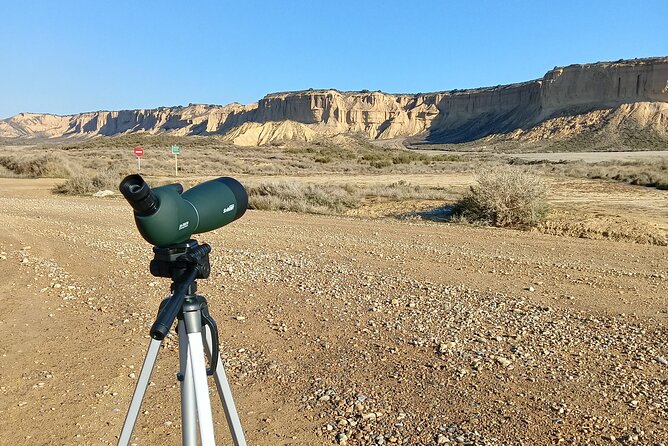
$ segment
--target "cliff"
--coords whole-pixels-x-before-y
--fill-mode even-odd
[[[108,136],[136,132],[156,133],[167,132],[180,135],[201,135],[224,134],[227,140],[244,145],[269,143],[287,139],[309,140],[318,136],[345,133],[361,133],[372,139],[411,137],[437,143],[456,143],[472,141],[492,135],[514,138],[529,135],[533,138],[558,136],[561,132],[540,131],[541,127],[553,128],[565,116],[581,116],[576,121],[614,116],[619,122],[623,122],[623,109],[637,117],[633,119],[661,134],[668,133],[665,107],[655,105],[668,103],[668,57],[566,66],[549,70],[542,79],[522,83],[488,88],[419,94],[390,94],[379,92],[341,92],[334,90],[315,90],[269,94],[254,105],[190,105],[186,107],[163,107],[157,109],[95,112],[64,116],[25,113],[0,121],[0,137],[35,137]],[[643,106],[619,108],[626,104],[653,104],[649,112]],[[643,116],[649,113],[657,119],[649,123]]]

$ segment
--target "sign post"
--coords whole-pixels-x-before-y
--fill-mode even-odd
[[[140,173],[141,171],[141,164],[140,159],[141,161],[141,156],[143,156],[144,152],[143,148],[139,147],[138,147],[134,149],[134,153],[137,157],[138,172]]]
[[[175,165],[175,175],[178,176],[178,158],[177,158],[180,153],[180,146],[178,145],[172,145],[171,147],[171,151],[173,155],[174,153]]]

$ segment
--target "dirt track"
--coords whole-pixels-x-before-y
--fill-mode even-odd
[[[439,224],[312,216],[250,211],[240,221],[198,238],[212,245],[213,274],[199,286],[220,326],[222,351],[249,445],[387,444],[612,444],[616,441],[648,445],[665,444],[668,438],[668,249],[663,247]],[[168,290],[168,281],[149,276],[151,249],[134,228],[129,206],[122,200],[54,197],[46,191],[49,181],[0,180],[0,267],[4,312],[0,320],[0,443],[22,445],[63,444],[115,444],[148,343],[147,333],[158,305]],[[161,353],[135,434],[137,444],[180,444],[176,338],[172,338]],[[221,409],[214,414],[220,444],[230,444]]]

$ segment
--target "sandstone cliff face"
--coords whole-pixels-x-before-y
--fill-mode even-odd
[[[644,102],[668,102],[668,57],[570,66],[551,70],[541,79],[518,84],[490,88],[421,94],[388,94],[380,92],[341,92],[334,90],[314,90],[271,94],[252,105],[231,104],[226,106],[200,105],[142,110],[92,112],[69,116],[21,114],[0,122],[0,137],[29,137],[108,136],[132,132],[160,133],[169,132],[180,135],[229,134],[228,140],[259,144],[294,138],[304,140],[321,135],[331,135],[343,133],[361,133],[372,139],[387,139],[401,137],[417,137],[432,142],[454,143],[472,141],[493,134],[511,135],[524,134],[539,124],[566,115],[586,114],[596,110],[614,110],[623,105]],[[664,121],[650,124],[663,130]],[[291,121],[289,125],[262,124]]]
[[[541,88],[541,104],[543,108],[543,115],[548,115],[560,110],[572,107],[580,107],[589,108],[590,104],[599,107],[611,107],[630,102],[660,101],[664,102],[668,101],[668,58],[582,65],[574,65],[563,68],[556,68],[548,72],[543,78]]]
[[[171,132],[178,135],[184,135],[210,133],[217,133],[223,124],[230,122],[238,125],[247,121],[234,119],[253,107],[248,107],[238,104],[231,104],[226,106],[200,105],[191,105],[184,107],[163,108],[143,110],[109,111],[78,114],[71,117],[68,130],[63,136],[84,135],[98,135],[109,136],[131,132],[146,132],[152,134],[164,132]]]
[[[204,105],[190,105],[186,107],[163,107],[156,109],[150,109],[92,112],[66,116],[43,114],[22,113],[11,118],[0,121],[0,137],[38,137],[43,138],[81,136],[112,136],[126,133],[143,132],[153,134],[168,132],[178,135],[188,135],[214,133],[220,133],[248,121],[247,113],[255,109],[257,105],[245,106],[238,103],[224,106]]]
[[[646,134],[659,137],[664,140],[668,140],[668,102],[634,102],[611,108],[604,108],[578,114],[564,115],[549,118],[527,129],[518,128],[512,132],[501,135],[502,140],[512,141],[533,142],[544,140],[572,138],[588,133],[600,140],[618,135],[627,136],[641,131]],[[493,135],[498,140],[500,135]]]
[[[22,113],[8,119],[0,121],[0,136],[7,137],[55,137],[62,136],[68,131],[71,116],[59,116],[44,114]]]
[[[438,115],[438,111],[432,102],[426,102],[424,96],[393,95],[377,92],[348,92],[344,93],[333,90],[270,94],[260,101],[254,119],[259,122],[273,121],[286,119],[307,124],[318,124],[322,132],[338,133],[345,132],[362,133],[371,138],[392,138],[400,136],[410,136],[423,132],[430,124],[434,117]]]

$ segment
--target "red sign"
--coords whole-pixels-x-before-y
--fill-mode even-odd
[[[139,147],[134,149],[134,153],[137,157],[141,157],[144,153],[144,152],[143,148]]]

